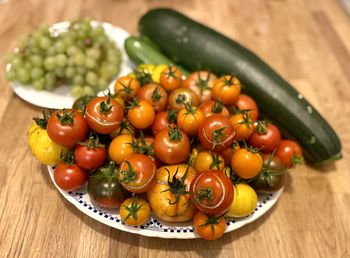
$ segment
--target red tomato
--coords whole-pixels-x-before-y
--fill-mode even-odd
[[[198,136],[201,143],[205,148],[214,150],[215,151],[220,151],[229,146],[234,140],[234,136],[235,134],[234,129],[229,119],[222,115],[218,114],[215,114],[206,118],[198,130]]]
[[[66,191],[72,191],[76,190],[80,188],[84,185],[87,180],[87,171],[76,164],[75,163],[71,165],[61,162],[59,162],[54,171],[54,179],[57,185],[62,189]]]
[[[135,128],[140,129],[145,129],[151,126],[155,118],[155,113],[154,109],[150,103],[144,100],[138,100],[136,99],[135,101],[131,103],[131,107],[128,111],[128,118],[130,122]]]
[[[200,102],[198,97],[191,89],[187,88],[178,88],[170,93],[169,98],[169,108],[172,109],[179,110],[185,107],[184,103],[186,103],[191,104],[191,105],[196,107],[198,106]]]
[[[168,91],[172,91],[181,86],[182,78],[182,73],[176,67],[172,66],[169,66],[163,70],[160,75],[160,84]]]
[[[57,144],[70,148],[74,146],[78,141],[83,141],[87,138],[89,131],[89,127],[86,120],[81,113],[70,110],[62,109],[64,110],[57,111],[51,115],[48,121],[47,128],[47,133],[51,140]]]
[[[124,114],[123,111],[123,107],[115,100],[108,96],[102,97],[96,97],[88,103],[86,110],[86,119],[90,127],[95,131],[102,134],[107,134],[111,133],[118,128],[123,119]]]
[[[220,153],[223,158],[226,166],[227,165],[231,165],[231,162],[233,154],[240,149],[240,146],[237,141],[234,141],[231,145],[220,152]]]
[[[266,128],[262,131],[261,132],[257,131],[254,132],[249,139],[250,144],[255,148],[257,148],[266,153],[272,152],[276,149],[277,149],[281,141],[281,135],[279,129],[274,125],[270,123],[269,123]],[[259,126],[259,124],[257,128],[258,130]]]
[[[248,114],[253,121],[256,121],[259,115],[258,107],[255,101],[250,96],[243,94],[239,94],[238,99],[236,103],[236,107],[237,106],[239,110],[248,110]]]
[[[208,170],[196,175],[196,177],[192,180],[190,190],[192,199],[197,208],[203,212],[210,215],[221,215],[227,211],[232,203],[233,199],[233,193],[234,189],[230,179],[223,173],[218,170]]]
[[[235,104],[237,100],[241,90],[241,85],[239,80],[235,77],[230,75],[226,75],[221,77],[216,81],[212,90],[212,95],[213,99],[217,100],[217,99],[221,100],[224,104],[225,105],[231,105]]]
[[[230,115],[229,111],[228,110],[223,104],[220,100],[215,101],[211,100],[204,102],[200,107],[200,109],[204,114],[205,117],[208,117],[214,114],[220,114],[226,116],[224,117],[229,117]]]
[[[188,88],[189,88],[194,91],[197,96],[199,97],[201,102],[207,101],[211,99],[211,90],[217,78],[214,74],[209,72],[210,71],[197,71],[192,73],[183,81],[182,82],[181,87]]]
[[[164,129],[157,134],[154,139],[154,148],[155,156],[163,162],[167,164],[177,164],[183,162],[187,157],[190,151],[191,146],[190,141],[187,135],[177,127],[175,128],[170,128]]]
[[[141,87],[136,96],[139,99],[148,101],[154,108],[155,112],[159,112],[165,110],[167,105],[168,99],[168,95],[165,89],[160,86],[160,85],[154,83],[150,83]]]
[[[147,191],[153,186],[155,177],[156,169],[155,163],[147,156],[142,154],[131,154],[122,162],[119,168],[119,180],[123,187],[127,190],[131,192],[138,193],[142,193]]]
[[[294,141],[290,140],[282,140],[277,150],[276,155],[278,157],[279,157],[287,168],[290,168],[299,163],[304,163],[304,159],[302,155],[302,149],[298,143]]]
[[[170,110],[166,111],[163,111],[156,114],[154,121],[151,127],[152,132],[154,136],[159,132],[164,129],[168,128],[168,125],[174,126],[174,120],[175,122],[177,117],[176,112],[173,111],[175,110]]]
[[[106,159],[107,153],[105,146],[100,144],[97,139],[90,137],[88,141],[82,144],[78,144],[75,148],[74,153],[74,157],[77,164],[81,167],[85,169],[91,170],[92,169],[96,169],[103,165]]]

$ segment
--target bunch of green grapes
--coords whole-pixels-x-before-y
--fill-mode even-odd
[[[10,64],[6,72],[6,78],[10,81],[18,81],[24,85],[30,85],[39,90],[53,90],[61,85],[71,85],[71,94],[75,97],[79,97],[83,95],[94,95],[98,92],[107,88],[109,83],[118,74],[121,58],[121,54],[115,43],[108,38],[102,26],[91,26],[91,19],[86,18],[70,23],[68,30],[60,33],[55,33],[46,26],[41,27],[32,32],[28,37],[21,39],[19,47],[13,52],[5,56],[5,63]]]

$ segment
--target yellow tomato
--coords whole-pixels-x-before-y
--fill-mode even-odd
[[[65,155],[68,149],[53,142],[49,137],[46,130],[42,128],[38,125],[35,122],[30,128],[27,133],[28,143],[32,152],[37,159],[43,164],[48,165],[55,165],[60,159],[61,155]]]
[[[157,65],[151,64],[141,64],[137,66],[136,70],[138,71],[145,72],[149,74],[152,74],[156,66]]]
[[[119,135],[112,140],[109,146],[108,153],[109,155],[111,160],[117,162],[115,163],[119,164],[128,156],[134,152],[133,150],[133,146],[132,145],[134,141],[134,139],[132,135]]]
[[[234,196],[233,201],[228,211],[225,216],[228,217],[232,217],[237,218],[247,216],[252,213],[255,209],[257,205],[258,199],[257,195],[254,189],[248,185],[243,183],[239,183],[234,186]]]
[[[141,225],[148,221],[150,217],[150,207],[149,203],[145,200],[140,198],[132,197],[131,197],[127,199],[121,204],[120,210],[120,214],[121,220],[125,223],[129,225],[136,226]]]
[[[151,77],[154,82],[159,83],[160,83],[160,76],[163,70],[169,66],[165,64],[159,64],[161,65],[156,65],[151,74]]]
[[[204,150],[199,152],[198,153],[194,161],[194,162],[193,166],[197,173],[199,173],[203,172],[207,170],[213,170],[213,169],[222,171],[224,167],[224,160],[222,156],[218,154],[208,150]]]
[[[180,164],[178,165],[164,166],[159,169],[156,174],[156,183],[147,193],[148,200],[153,211],[157,217],[167,222],[182,222],[192,220],[197,210],[190,198],[189,190],[191,182],[197,173],[194,169],[186,164]]]

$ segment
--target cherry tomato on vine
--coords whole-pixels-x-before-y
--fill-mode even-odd
[[[128,118],[130,122],[135,128],[140,129],[145,129],[151,126],[155,118],[155,113],[154,109],[151,104],[147,101],[143,100],[134,99],[133,102],[128,103],[130,104],[128,112]]]
[[[197,173],[200,173],[205,171],[214,169],[222,171],[225,165],[223,157],[221,155],[211,151],[207,150],[203,150],[198,152],[194,160],[193,166]]]
[[[239,94],[236,104],[235,104],[239,110],[244,111],[242,110],[247,110],[248,114],[250,117],[252,121],[256,121],[259,115],[258,107],[255,101],[250,96],[243,94]]]
[[[298,143],[294,141],[290,140],[282,140],[276,152],[276,156],[279,157],[287,168],[290,168],[297,164],[302,164],[304,163],[304,159],[302,155],[302,149]]]
[[[233,186],[230,179],[223,173],[218,170],[208,170],[201,173],[197,174],[195,178],[192,180],[190,190],[192,199],[197,208],[203,212],[210,215],[221,215],[227,211],[231,204],[233,200]]]
[[[232,105],[236,103],[241,90],[241,86],[240,81],[236,77],[228,75],[226,75],[221,77],[216,81],[212,90],[212,95],[213,99],[220,99],[224,104],[225,105]]]
[[[250,118],[246,112],[242,113],[236,114],[230,117],[230,121],[236,133],[235,138],[236,141],[248,140],[251,135],[254,131],[255,127],[252,120]]]
[[[90,129],[87,122],[81,113],[68,109],[64,109],[59,111],[54,112],[50,117],[47,124],[47,132],[50,139],[55,143],[62,146],[70,148],[74,146],[78,141],[84,141],[87,137]]]
[[[202,110],[204,114],[205,117],[208,117],[214,114],[219,114],[223,115],[228,118],[229,118],[230,114],[228,110],[223,104],[220,100],[212,101],[214,100],[209,100],[205,102],[200,106],[200,110]]]
[[[155,177],[156,169],[155,163],[148,156],[141,154],[131,154],[125,159],[124,159],[119,168],[119,181],[125,189],[131,192],[138,193],[142,193],[147,191],[153,186]]]
[[[165,110],[167,105],[168,99],[168,95],[165,89],[160,86],[160,85],[154,83],[150,83],[141,87],[136,96],[139,99],[148,101],[154,108],[155,112],[159,112]]]
[[[274,125],[270,123],[267,124],[259,121],[260,122],[257,127],[255,132],[251,135],[249,139],[249,143],[255,148],[257,148],[266,153],[272,152],[276,149],[277,149],[280,144],[281,140],[281,135],[279,129]]]
[[[146,200],[139,198],[135,197],[131,197],[127,199],[121,204],[120,209],[120,216],[122,221],[128,225],[134,226],[138,226],[143,224],[149,220],[150,218],[150,206],[149,204]]]
[[[226,227],[226,222],[225,218],[221,217],[219,218],[211,217],[204,213],[200,211],[199,211],[195,214],[193,224],[196,232],[204,239],[209,240],[215,240],[219,238],[225,233]]]
[[[159,81],[160,81],[161,86],[162,86],[168,91],[172,91],[181,86],[182,79],[182,75],[181,71],[177,68],[173,66],[168,66],[161,72]]]
[[[196,107],[200,104],[198,96],[190,89],[188,88],[178,88],[170,93],[169,97],[169,101],[168,105],[170,109],[181,110],[179,109],[185,108],[185,103],[191,104],[191,105]]]
[[[203,122],[205,117],[204,116],[203,112],[199,109],[191,105],[186,103],[184,108],[179,111],[177,118],[177,124],[183,131],[189,135],[194,135],[196,134],[198,129]]]
[[[260,154],[256,152],[253,150],[249,150],[246,148],[241,148],[241,149],[234,153],[232,158],[231,165],[232,168],[235,173],[235,174],[244,179],[248,179],[256,177],[260,172],[263,166],[263,160]]]
[[[115,100],[109,96],[102,97],[96,97],[88,103],[86,110],[86,119],[90,127],[95,131],[102,134],[108,134],[112,132],[118,128],[123,119],[124,115],[123,107]]]
[[[190,151],[191,146],[190,141],[187,135],[181,130],[177,127],[173,128],[169,127],[170,128],[164,129],[157,134],[154,139],[154,148],[155,156],[163,162],[167,164],[175,164],[183,162],[187,157]]]
[[[131,154],[134,153],[134,146],[135,140],[132,135],[121,135],[116,137],[111,141],[111,142],[108,149],[108,153],[111,160],[119,164],[126,158]]]
[[[186,78],[186,79],[182,81],[181,87],[188,88],[189,88],[195,92],[195,93],[199,98],[201,102],[207,101],[211,99],[211,89],[212,89],[217,78],[214,74],[209,72],[210,71],[197,71],[192,73]]]
[[[197,133],[200,141],[204,148],[208,149],[212,149],[214,151],[220,151],[228,147],[234,140],[234,136],[235,134],[234,129],[229,119],[222,115],[218,114],[214,114],[214,115],[207,117],[199,128]]]
[[[154,136],[159,132],[164,129],[168,128],[169,125],[173,127],[175,126],[174,122],[176,121],[177,117],[175,110],[166,110],[168,111],[163,111],[156,114],[154,121],[151,127],[151,130]]]
[[[137,79],[130,76],[124,76],[122,77],[121,77],[115,82],[114,87],[114,91],[116,95],[120,97],[124,100],[129,100],[136,96],[136,95],[140,88],[140,83]]]

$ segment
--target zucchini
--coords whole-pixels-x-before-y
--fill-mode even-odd
[[[141,64],[174,64],[172,61],[161,53],[150,44],[149,43],[135,37],[131,36],[126,39],[124,43],[124,47],[129,57],[134,63],[138,65]],[[185,70],[178,66],[177,66],[186,77],[189,73]]]
[[[305,158],[312,163],[323,163],[341,158],[341,145],[337,134],[327,122],[307,100],[269,66],[252,52],[236,42],[201,24],[171,9],[153,9],[146,13],[139,21],[139,30],[142,37],[148,37],[167,56],[174,62],[191,71],[202,69],[207,69],[219,75],[226,74],[236,74],[243,84],[243,91],[255,99],[262,113],[277,124],[286,137],[293,138],[302,145]]]

